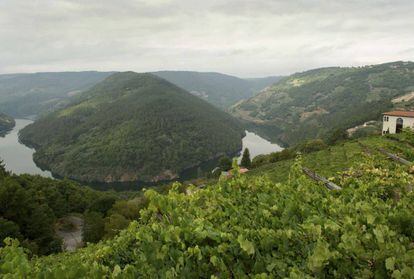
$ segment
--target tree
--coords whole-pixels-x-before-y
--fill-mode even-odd
[[[126,228],[128,226],[129,222],[125,217],[119,214],[115,213],[106,218],[105,219],[105,223],[104,227],[105,233],[105,238],[110,239],[108,238],[112,238],[118,234],[121,230]]]
[[[21,236],[20,231],[18,225],[13,222],[8,220],[1,217],[0,218],[0,247],[4,246],[3,245],[3,240],[7,237],[13,238],[22,239],[22,234]]]
[[[219,161],[219,166],[223,171],[227,171],[231,169],[232,165],[232,162],[230,158],[226,156],[223,156]]]
[[[348,135],[346,131],[341,129],[336,129],[328,136],[327,143],[330,145],[332,145],[338,142],[339,141],[344,140],[348,138]]]
[[[100,241],[104,235],[105,231],[104,219],[101,213],[97,212],[87,212],[84,216],[83,241],[87,242],[96,243]]]
[[[251,167],[251,164],[250,153],[248,148],[244,148],[246,149],[244,150],[241,162],[241,164],[240,164],[242,167],[249,168]]]
[[[93,203],[89,209],[89,211],[93,211],[98,212],[104,215],[106,215],[107,211],[111,209],[116,200],[116,198],[112,196],[106,196],[99,198],[94,204]]]

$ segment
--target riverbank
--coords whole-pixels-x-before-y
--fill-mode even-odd
[[[0,137],[0,157],[5,165],[6,170],[10,171],[16,174],[24,174],[24,173],[36,175],[40,175],[46,177],[52,177],[52,174],[48,171],[43,170],[36,165],[33,160],[33,154],[35,150],[28,147],[19,142],[19,136],[18,138],[19,131],[34,121],[26,119],[15,119],[15,125],[13,129],[3,137]]]
[[[7,170],[17,174],[27,173],[52,178],[63,178],[43,169],[33,161],[33,155],[35,150],[22,144],[19,140],[19,131],[34,121],[27,119],[16,119],[16,126],[4,138],[0,138],[0,157],[3,161]],[[267,140],[255,133],[246,130],[246,135],[242,140],[242,151],[233,155],[240,160],[241,155],[245,148],[249,149],[252,158],[257,155],[280,151],[282,147]],[[86,184],[97,190],[115,190],[120,191],[139,190],[145,187],[151,187],[159,185],[172,183],[169,181],[161,181],[156,183],[135,181],[134,182],[112,183],[93,182],[89,183],[80,182]],[[208,173],[218,165],[219,158],[215,158],[188,169],[181,172],[178,181],[186,181],[196,179],[201,175]]]

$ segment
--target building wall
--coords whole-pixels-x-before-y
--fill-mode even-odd
[[[388,117],[388,121],[385,121],[385,116],[383,116],[383,130],[382,128],[383,134],[387,131],[389,130],[390,135],[391,134],[395,134],[396,132],[396,125],[398,117],[403,119],[403,128],[410,128],[414,129],[414,118],[406,117],[386,116]]]

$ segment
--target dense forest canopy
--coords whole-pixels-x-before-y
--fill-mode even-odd
[[[141,74],[127,72],[114,74],[88,91],[83,93],[68,106],[44,117],[23,129],[20,134],[20,139],[26,144],[36,148],[34,159],[38,164],[61,176],[86,181],[103,181],[107,182],[126,181],[156,181],[177,178],[181,171],[222,155],[235,153],[241,149],[241,140],[245,131],[234,118],[197,97],[163,79],[150,74]]]
[[[15,117],[24,117],[36,115],[51,111],[66,105],[70,98],[84,90],[88,89],[111,74],[103,72],[58,72],[54,73],[15,74],[0,75],[0,110]]]
[[[115,194],[108,192],[101,192],[93,190],[87,187],[83,187],[76,183],[68,180],[57,180],[29,175],[14,175],[4,170],[4,165],[0,165],[0,247],[4,245],[3,240],[7,237],[17,238],[22,244],[26,248],[33,254],[41,255],[60,252],[62,247],[62,240],[55,233],[55,224],[58,219],[68,214],[79,213],[81,214],[87,210],[93,209],[93,206],[102,199],[110,197],[116,198]]]
[[[367,121],[374,120],[380,120],[381,113],[392,108],[411,109],[413,104],[413,98],[401,99],[396,98],[414,92],[414,62],[395,62],[371,66],[347,68],[332,67],[313,70],[295,74],[283,79],[263,92],[235,106],[231,110],[234,115],[258,126],[262,126],[264,130],[273,131],[268,135],[286,144],[293,145],[305,139],[316,138],[328,138],[334,130],[345,130],[362,124]]]

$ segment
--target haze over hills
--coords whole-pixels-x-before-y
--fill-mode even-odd
[[[24,117],[48,112],[62,107],[67,104],[68,99],[84,90],[88,89],[110,75],[110,72],[92,72],[67,72],[45,73],[23,74],[16,74],[0,75],[0,111],[4,112],[15,117]]]
[[[33,116],[50,112],[65,106],[70,102],[69,99],[90,88],[110,75],[115,72],[103,72],[89,71],[87,72],[57,72],[25,74],[14,74],[0,75],[0,110],[15,117],[22,117]],[[281,78],[275,77],[244,79],[219,73],[209,73],[177,71],[161,71],[154,74],[166,79],[173,83],[221,108],[225,109],[234,104],[242,99],[250,97]]]
[[[395,62],[378,65],[361,67],[343,68],[336,67],[317,69],[295,74],[285,78],[259,94],[234,106],[231,111],[234,115],[246,121],[262,127],[272,132],[273,139],[291,145],[310,138],[328,138],[334,129],[343,131],[347,129],[371,120],[379,120],[381,113],[393,107],[410,108],[413,104],[414,80],[414,62]],[[397,98],[406,95],[408,98]]]
[[[131,72],[114,74],[81,95],[71,104],[38,120],[21,131],[21,141],[36,148],[34,159],[38,164],[61,176],[86,181],[103,181],[107,182],[130,181],[155,181],[172,179],[178,177],[181,171],[226,153],[234,153],[241,149],[241,140],[245,131],[234,118],[173,84],[152,74],[139,74]]]
[[[193,94],[205,99],[212,104],[223,109],[225,109],[243,99],[249,98],[265,88],[281,79],[279,76],[260,78],[252,78],[244,79],[219,73],[209,72],[181,71],[160,71],[153,73],[179,86]]]
[[[0,0],[0,279],[132,279],[136,278],[185,279],[252,279],[371,278],[414,279],[414,0],[329,1],[325,0],[219,0],[205,1],[183,0],[90,0],[86,1],[64,0]]]

